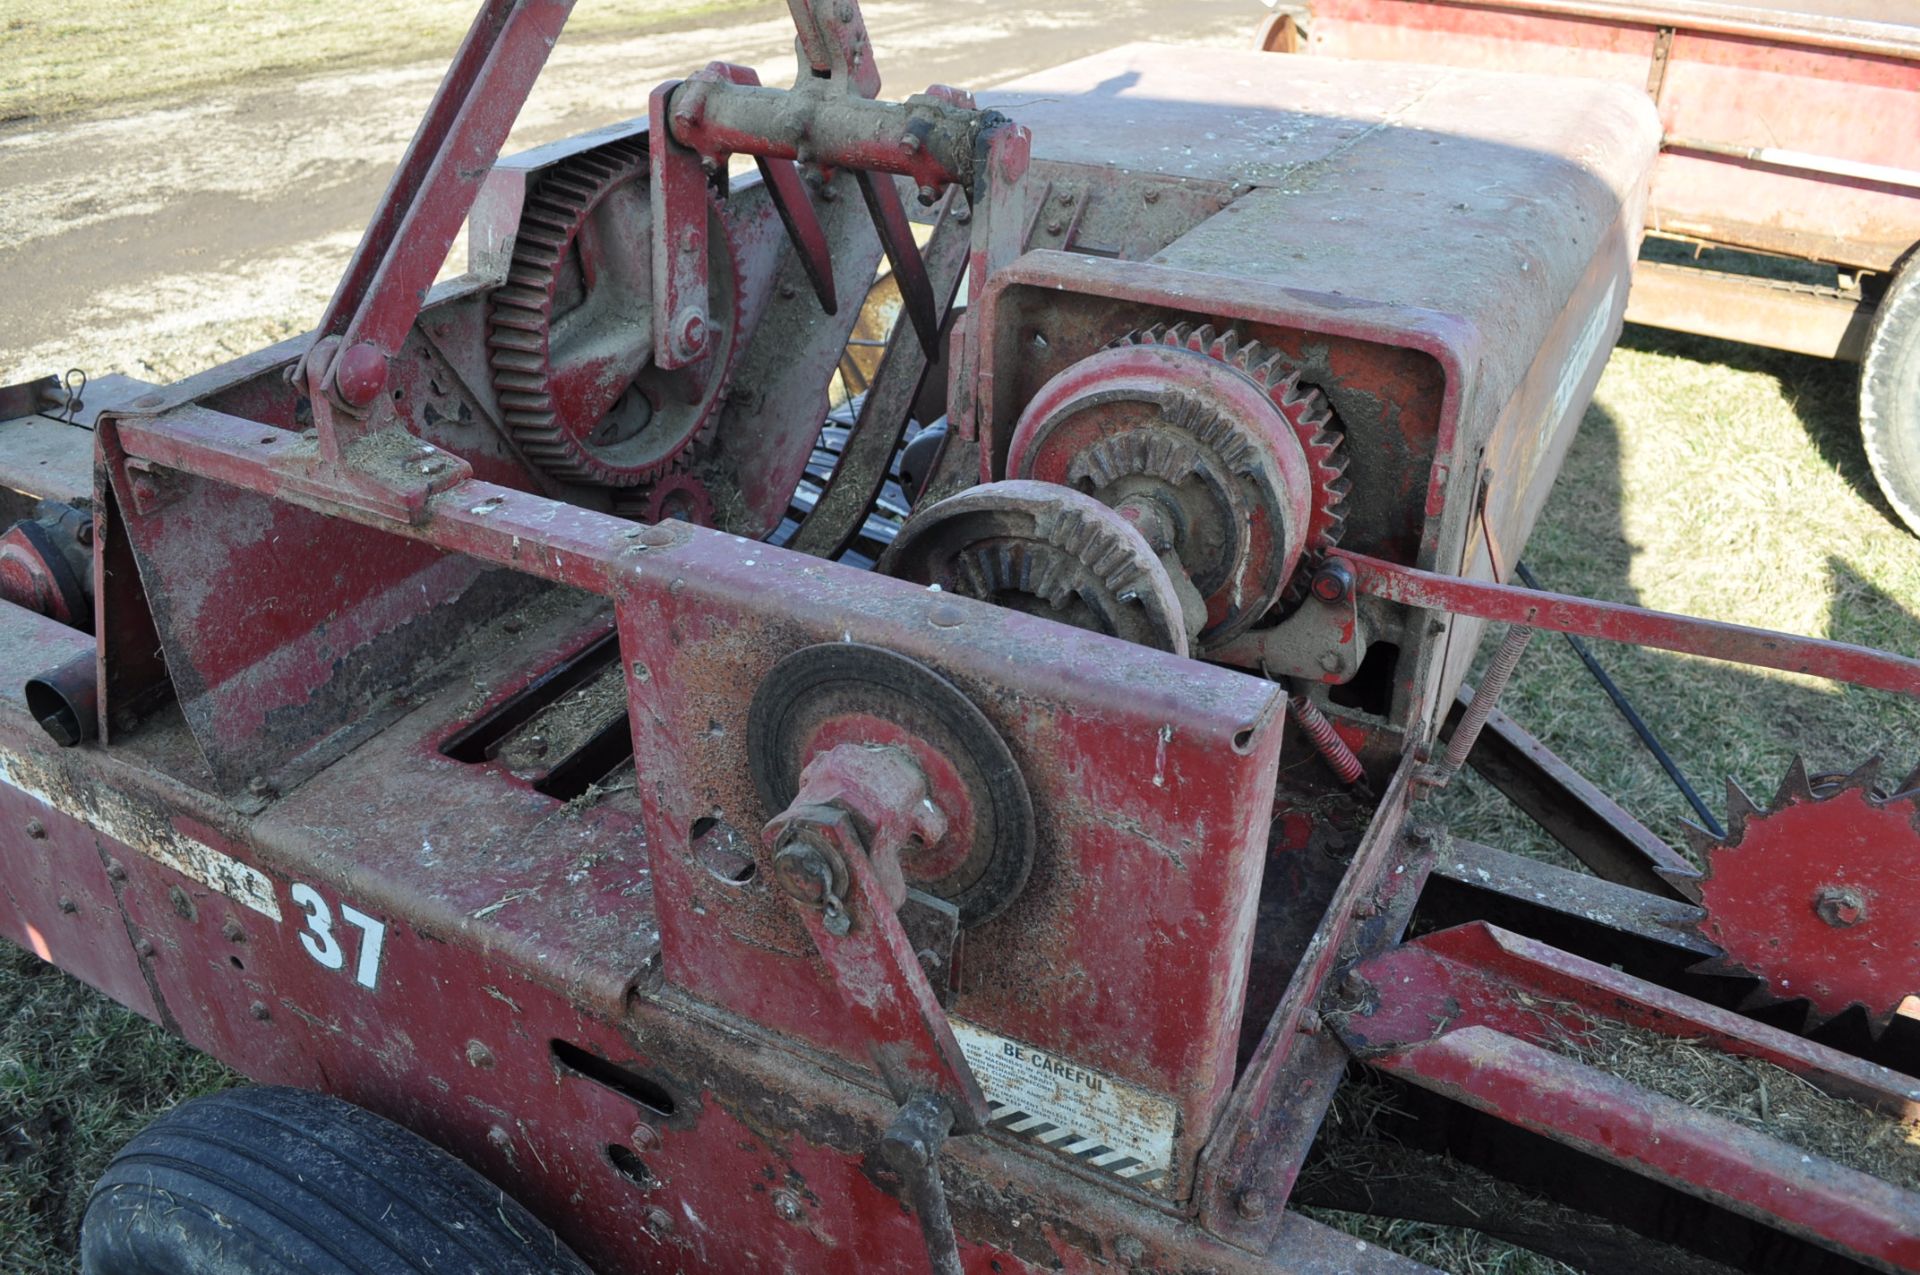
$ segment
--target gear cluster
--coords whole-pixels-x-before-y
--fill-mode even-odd
[[[1164,650],[1205,652],[1232,639],[1305,592],[1307,578],[1343,532],[1348,486],[1343,438],[1321,392],[1300,382],[1297,370],[1283,354],[1206,325],[1174,324],[1133,332],[1056,373],[1031,399],[1008,440],[1004,480],[967,491],[914,514],[881,567],[895,574]]]

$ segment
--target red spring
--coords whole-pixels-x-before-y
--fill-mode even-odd
[[[1295,694],[1288,697],[1289,708],[1297,722],[1342,782],[1353,786],[1364,778],[1364,769],[1358,756],[1338,733],[1324,714],[1305,695]]]

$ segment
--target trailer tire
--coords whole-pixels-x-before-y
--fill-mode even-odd
[[[1862,366],[1860,404],[1862,434],[1866,453],[1881,489],[1897,513],[1914,533],[1920,536],[1920,256],[1911,257],[1889,287],[1877,311]]]
[[[589,1275],[588,1268],[544,1225],[471,1168],[403,1127],[337,1098],[291,1088],[263,1087],[232,1090],[186,1102],[138,1133],[113,1159],[89,1198],[81,1232],[82,1275],[350,1275]]]

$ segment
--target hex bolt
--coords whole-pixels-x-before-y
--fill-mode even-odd
[[[1064,222],[1056,218],[1051,220],[1047,224],[1047,232],[1051,235],[1060,235],[1064,230]]]
[[[254,1019],[264,1022],[270,1020],[271,1016],[270,1008],[265,1002],[256,1000],[249,1005],[249,1013]]]
[[[781,1190],[776,1192],[773,1198],[774,1210],[781,1219],[789,1222],[798,1221],[803,1213],[800,1201],[791,1191]]]
[[[1320,1034],[1323,1028],[1323,1020],[1318,1012],[1310,1008],[1303,1011],[1297,1025],[1300,1033],[1305,1035],[1316,1036]]]
[[[658,1131],[651,1125],[638,1122],[630,1132],[629,1139],[634,1148],[641,1151],[651,1151],[659,1148],[661,1141]]]
[[[263,797],[273,795],[274,789],[272,784],[265,776],[256,775],[249,778],[246,782],[246,790],[254,796]]]
[[[1236,1212],[1243,1218],[1251,1221],[1263,1218],[1267,1215],[1268,1207],[1266,1197],[1261,1192],[1251,1190],[1240,1192],[1235,1201]]]
[[[106,874],[109,879],[117,882],[124,881],[127,876],[127,871],[124,865],[117,859],[110,858],[106,865]]]
[[[1149,187],[1143,193],[1143,201],[1150,204],[1157,203],[1160,197],[1160,191],[1156,188]]]
[[[47,837],[47,831],[43,822],[37,818],[30,818],[25,825],[25,832],[28,838],[38,840]]]
[[[68,897],[63,896],[58,901],[59,910],[63,913],[70,914],[77,912],[78,906],[74,900]]]
[[[246,933],[237,919],[230,916],[223,921],[221,929],[223,937],[232,942],[239,943],[246,941]]]
[[[469,1065],[477,1069],[492,1069],[497,1062],[492,1050],[483,1042],[477,1039],[472,1039],[467,1042],[464,1052]]]
[[[1836,928],[1848,928],[1864,922],[1867,918],[1866,902],[1856,890],[1839,886],[1827,886],[1816,892],[1813,905],[1816,913],[1827,925]]]
[[[657,1207],[649,1210],[646,1219],[646,1226],[649,1232],[657,1237],[671,1234],[674,1229],[674,1222],[672,1216],[665,1210]]]
[[[1335,603],[1346,600],[1352,593],[1355,581],[1351,566],[1344,561],[1336,560],[1323,564],[1313,575],[1310,586],[1314,596],[1324,602]]]
[[[939,190],[931,185],[921,185],[918,189],[918,199],[921,205],[930,207],[939,200]]]
[[[137,955],[142,958],[149,958],[153,956],[156,950],[154,944],[148,939],[143,937],[136,941],[134,948]]]

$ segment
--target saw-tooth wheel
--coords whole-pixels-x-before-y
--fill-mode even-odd
[[[886,574],[1162,650],[1187,654],[1188,636],[1178,593],[1166,567],[1139,531],[1114,510],[1070,488],[1039,482],[1009,480],[969,489],[914,513],[878,566]]]
[[[527,195],[507,281],[491,294],[488,342],[493,381],[506,425],[526,459],[562,481],[614,487],[638,486],[660,476],[706,427],[724,393],[737,340],[734,249],[717,202],[709,213],[708,256],[713,331],[706,359],[672,372],[652,364],[651,209],[648,197],[647,154],[642,144],[621,140],[572,157],[550,169]]]
[[[1807,1000],[1816,1024],[1858,1005],[1877,1034],[1905,998],[1920,991],[1920,769],[1891,792],[1877,787],[1878,759],[1847,775],[1810,778],[1797,757],[1769,807],[1761,808],[1730,781],[1728,833],[1723,840],[1695,827],[1688,831],[1707,868],[1701,886],[1702,932],[1726,953],[1710,966],[1718,972],[1747,974],[1763,980],[1765,996],[1777,1001]]]
[[[1037,842],[1037,826],[1028,787],[1005,741],[984,714],[952,683],[917,661],[884,649],[845,641],[805,647],[782,659],[765,676],[751,702],[748,727],[749,760],[757,791],[769,814],[778,814],[794,800],[802,771],[811,758],[845,744],[902,748],[913,756],[947,825],[941,840],[903,852],[900,863],[908,885],[955,904],[962,926],[976,926],[1000,914],[1017,899],[1032,870]]]
[[[1172,538],[1172,550],[1207,605],[1198,645],[1213,646],[1240,634],[1283,599],[1298,597],[1314,565],[1341,535],[1347,487],[1342,439],[1319,391],[1302,386],[1283,356],[1207,326],[1181,324],[1138,331],[1060,372],[1035,395],[1012,433],[1006,467],[1008,477],[1064,484],[1111,506],[1151,501]]]

